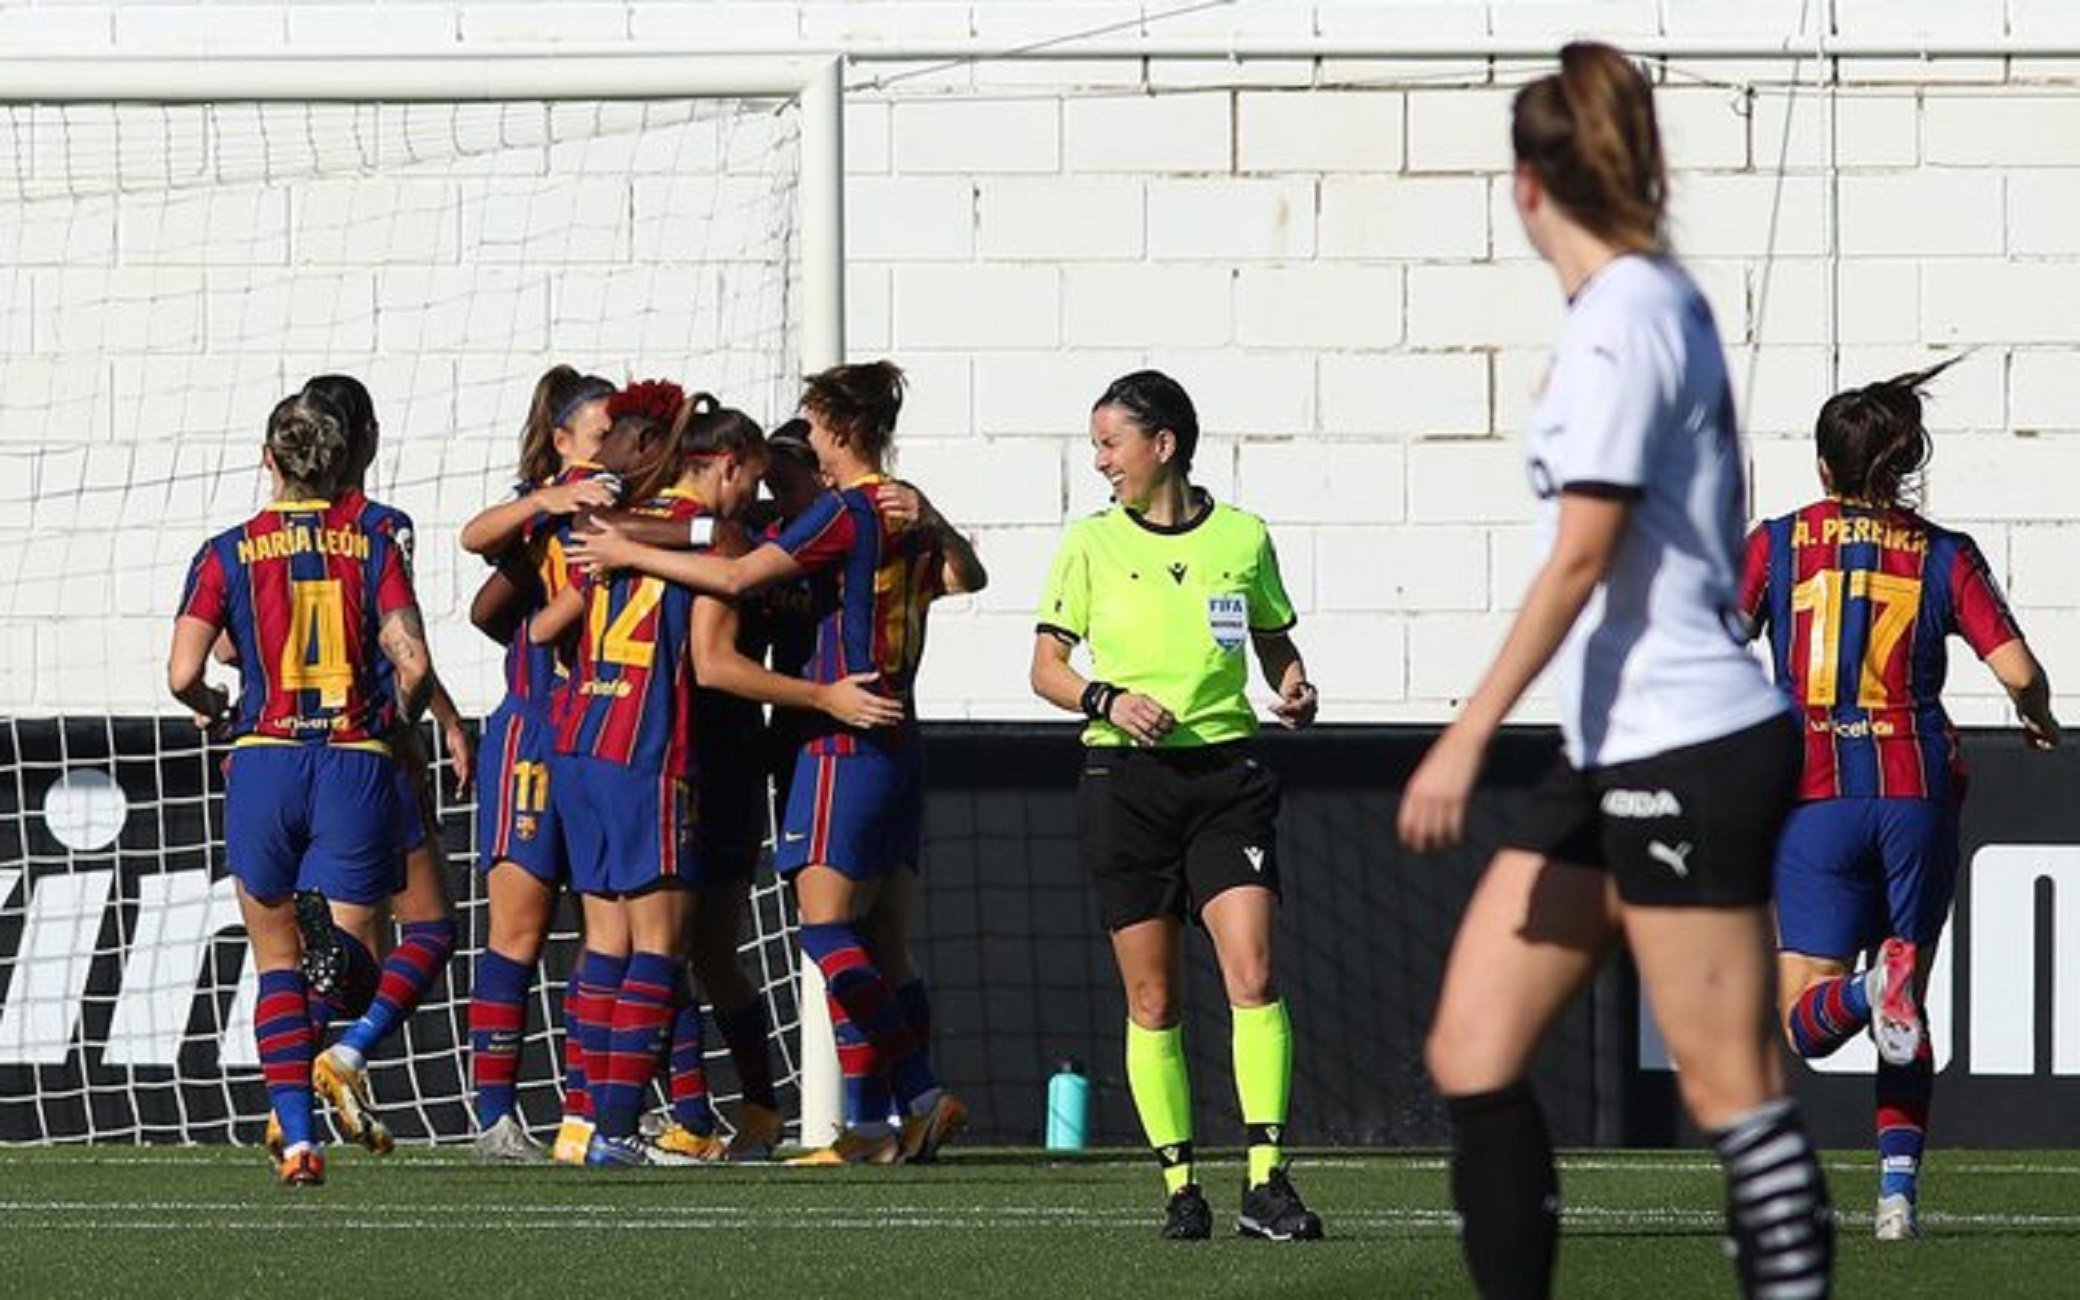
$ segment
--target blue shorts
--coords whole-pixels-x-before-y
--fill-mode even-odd
[[[701,864],[693,790],[689,782],[587,756],[556,753],[550,758],[550,797],[560,819],[569,856],[570,886],[577,893],[614,897],[639,892],[667,881],[699,885]]]
[[[784,876],[812,864],[827,865],[854,881],[880,880],[899,868],[920,866],[923,814],[923,770],[921,749],[914,743],[887,750],[865,747],[847,755],[821,755],[805,750],[798,757],[775,852],[775,868]]]
[[[400,728],[392,737],[393,760],[397,771],[397,840],[400,853],[410,853],[420,848],[430,836],[438,834],[438,815],[431,797],[432,770],[430,757],[420,741],[418,729]]]
[[[500,861],[509,861],[548,886],[558,886],[569,878],[569,862],[560,821],[549,795],[549,754],[553,746],[553,733],[545,717],[504,703],[486,719],[479,751],[481,765],[476,831],[479,869],[487,872]]]
[[[1897,798],[1843,798],[1800,803],[1791,813],[1779,842],[1775,876],[1779,948],[1783,951],[1845,961],[1893,936],[1920,945],[1937,940],[1954,899],[1960,853],[1957,808],[1950,801]]]
[[[392,760],[395,771],[397,825],[394,832],[399,854],[408,854],[420,848],[427,840],[427,814],[423,807],[423,787],[403,765],[400,760]]]
[[[394,760],[380,752],[313,745],[248,745],[235,748],[226,767],[225,834],[230,871],[256,899],[274,903],[300,889],[316,891],[335,901],[359,904],[383,903],[403,886],[402,852],[396,838],[401,820],[396,807],[400,781]]]

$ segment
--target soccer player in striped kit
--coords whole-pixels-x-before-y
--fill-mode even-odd
[[[1784,703],[1747,650],[1737,602],[1745,499],[1742,455],[1721,342],[1706,302],[1663,241],[1666,180],[1650,84],[1643,70],[1608,45],[1568,44],[1559,71],[1525,85],[1513,102],[1514,202],[1530,242],[1555,270],[1570,307],[1524,441],[1543,561],[1491,666],[1407,782],[1397,826],[1409,847],[1424,852],[1457,843],[1488,742],[1529,685],[1549,668],[1566,752],[1478,883],[1455,940],[1425,1055],[1453,1122],[1452,1187],[1471,1279],[1483,1297],[1545,1296],[1558,1247],[1559,1191],[1549,1133],[1525,1077],[1544,1031],[1621,940],[1630,947],[1692,1116],[1710,1137],[1725,1170],[1732,1255],[1743,1294],[1785,1300],[1824,1297],[1832,1283],[1833,1221],[1821,1168],[1784,1082],[1768,1014],[1772,973],[1769,908],[1775,842],[1797,786],[1797,733]]]
[[[278,404],[268,421],[264,460],[274,480],[274,500],[252,520],[207,542],[191,567],[173,638],[167,676],[174,697],[235,741],[226,776],[226,852],[260,979],[255,1030],[274,1115],[282,1130],[281,1182],[298,1187],[323,1183],[326,1165],[314,1128],[312,1073],[315,1040],[294,894],[312,889],[331,901],[336,918],[363,942],[372,945],[381,909],[401,883],[397,781],[386,738],[395,720],[416,721],[432,686],[431,666],[408,570],[394,538],[361,529],[360,513],[340,499],[339,482],[348,460],[348,435],[332,408],[300,393]],[[224,691],[203,681],[212,644],[228,628],[245,678],[235,717]],[[395,668],[395,694],[382,690],[374,666],[379,653]]]
[[[902,402],[903,374],[892,362],[837,366],[807,379],[801,405],[821,468],[838,490],[819,499],[776,538],[737,558],[671,552],[640,545],[612,527],[576,537],[573,554],[601,567],[627,566],[730,599],[805,575],[810,582],[819,617],[817,649],[808,667],[811,679],[826,686],[867,671],[878,675],[877,690],[904,704],[905,722],[869,730],[828,722],[802,746],[781,830],[775,867],[793,881],[802,918],[802,947],[824,972],[838,1033],[850,1111],[862,1118],[835,1144],[804,1159],[818,1164],[931,1160],[942,1143],[966,1124],[966,1107],[933,1075],[928,1058],[928,1002],[901,946],[868,938],[877,908],[896,915],[880,933],[901,933],[914,896],[921,845],[922,757],[911,704],[929,604],[940,594],[979,591],[988,577],[969,543],[933,510],[905,529],[880,514],[882,499],[899,488],[882,471]],[[903,1118],[899,1133],[887,1130],[887,1109],[859,1099],[885,1074]]]
[[[2060,740],[2048,683],[1972,537],[1927,521],[1911,507],[1933,446],[1922,420],[1921,388],[1954,361],[1839,393],[1822,406],[1815,431],[1823,498],[1759,525],[1749,537],[1740,603],[1756,633],[1767,637],[1777,680],[1802,716],[1805,744],[1799,800],[1779,846],[1776,869],[1779,1001],[1786,1034],[1801,1057],[1823,1058],[1869,1027],[1881,1055],[1875,1081],[1880,1184],[1875,1230],[1881,1240],[1918,1236],[1917,1187],[1934,1075],[1924,1001],[1930,962],[1952,903],[1959,866],[1958,814],[1967,783],[1956,734],[1939,699],[1947,673],[1946,637],[1957,634],[2010,693],[2028,745],[2048,751]],[[1852,974],[1852,963],[1867,952],[1876,960]]]
[[[863,672],[831,684],[809,680],[804,669],[814,652],[815,622],[806,583],[772,586],[738,603],[704,595],[694,605],[693,650],[700,689],[695,709],[702,776],[700,795],[706,870],[690,943],[692,971],[714,1010],[743,1085],[743,1102],[726,1153],[731,1160],[770,1158],[780,1138],[780,1120],[773,1088],[763,999],[740,968],[740,921],[772,817],[771,789],[788,790],[799,736],[815,732],[820,715],[862,730],[901,723],[903,703],[878,693],[879,672]],[[754,541],[770,540],[825,494],[803,421],[796,418],[768,436],[765,482],[774,497],[763,521],[746,517],[717,532],[716,553],[742,555]],[[883,517],[892,517],[898,502],[892,497],[883,503]],[[758,705],[774,706],[770,725]]]
[[[694,683],[690,650],[692,591],[634,572],[600,573],[566,587],[529,626],[536,644],[553,644],[574,628],[569,675],[553,699],[550,789],[570,855],[572,888],[582,896],[588,952],[625,960],[607,1024],[593,1023],[583,1045],[596,1129],[587,1152],[588,1164],[615,1166],[682,1163],[637,1132],[642,1101],[686,997],[685,940],[694,884],[700,869],[692,714]],[[671,427],[684,402],[682,390],[667,381],[632,384],[609,400],[610,428],[600,454],[609,467],[650,458],[651,450],[664,445],[672,481],[653,497],[639,483],[630,490],[638,512],[668,521],[683,532],[713,510],[686,486],[693,463],[668,452]]]
[[[391,1134],[374,1110],[367,1074],[367,1059],[405,1023],[446,969],[456,941],[453,908],[448,895],[430,758],[415,726],[404,726],[390,737],[399,785],[400,842],[405,859],[404,881],[390,905],[399,940],[379,966],[354,936],[315,908],[298,913],[305,930],[306,973],[322,996],[313,1003],[321,1037],[329,1024],[351,1016],[337,1043],[319,1053],[312,1072],[317,1091],[330,1102],[344,1136],[380,1156],[393,1149]],[[349,436],[348,460],[341,479],[340,504],[356,512],[362,531],[382,533],[395,541],[409,575],[416,531],[407,512],[367,496],[363,482],[378,450],[379,426],[368,388],[351,375],[329,374],[308,379],[303,392],[337,411]],[[461,792],[469,787],[473,759],[471,743],[454,702],[434,672],[427,708],[439,729]],[[380,686],[389,689],[387,663],[377,662]]]
[[[521,478],[510,499],[484,509],[462,529],[461,545],[499,565],[472,606],[472,622],[506,645],[504,698],[484,723],[477,839],[488,899],[488,934],[473,973],[469,1022],[478,1132],[474,1154],[489,1162],[527,1163],[543,1158],[515,1110],[528,990],[570,865],[549,788],[550,698],[563,673],[551,648],[534,644],[526,632],[530,619],[566,585],[563,541],[576,512],[613,505],[620,483],[595,460],[610,422],[605,409],[616,388],[610,381],[558,364],[537,380],[522,435]],[[597,972],[598,958],[581,950],[566,990],[565,1119],[558,1132],[555,1153],[563,1163],[581,1163],[593,1129],[579,1024],[591,1016],[584,975]]]

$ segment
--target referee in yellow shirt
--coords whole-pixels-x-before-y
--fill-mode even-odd
[[[1157,371],[1139,371],[1113,382],[1092,408],[1090,428],[1095,468],[1112,484],[1115,506],[1070,525],[1052,567],[1040,611],[1030,682],[1042,699],[1090,718],[1078,798],[1079,855],[1096,886],[1127,1000],[1126,1059],[1131,1091],[1149,1141],[1162,1164],[1169,1195],[1163,1237],[1201,1240],[1211,1235],[1211,1211],[1193,1175],[1191,1104],[1178,1003],[1182,922],[1197,919],[1212,939],[1232,1013],[1234,1069],[1250,1149],[1238,1231],[1272,1240],[1317,1239],[1323,1230],[1288,1179],[1281,1154],[1291,1077],[1291,1030],[1274,982],[1271,947],[1280,872],[1275,838],[1280,783],[1250,752],[1258,723],[1246,694],[1245,646],[1252,645],[1278,700],[1271,711],[1289,729],[1312,723],[1318,701],[1289,632],[1296,621],[1265,525],[1255,516],[1214,501],[1188,479],[1199,430],[1193,403],[1179,384]],[[1079,642],[1090,647],[1088,679],[1069,662]]]

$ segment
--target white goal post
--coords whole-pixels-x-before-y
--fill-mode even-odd
[[[797,122],[795,187],[787,241],[794,255],[787,331],[792,337],[789,380],[844,360],[843,57],[834,54],[766,55],[671,54],[647,51],[638,53],[414,55],[394,54],[165,57],[0,58],[0,109],[78,111],[85,106],[535,104],[708,100],[782,101],[791,105]],[[73,1004],[87,998],[87,956],[54,963],[55,922],[32,944],[33,923],[56,916],[56,901],[30,902],[35,867],[58,865],[26,848],[20,870],[0,861],[0,909],[18,884],[24,913],[2,1020],[13,1014],[15,1025],[0,1024],[0,1039],[32,1049],[16,1058],[32,1065],[49,1064],[50,1039],[35,1041],[40,1026],[57,1026],[68,1042],[79,1042],[81,1015]],[[803,1038],[797,1063],[803,1141],[818,1145],[837,1133],[839,1103],[836,1057],[819,975],[797,956],[798,1007]],[[60,730],[95,711],[69,695],[39,688],[46,679],[24,673],[0,685],[0,716],[54,719]],[[0,630],[26,637],[18,625],[44,617],[42,636],[59,646],[82,629],[58,624],[71,613],[43,613],[44,602],[8,595],[0,601]],[[67,920],[74,942],[92,946],[100,914],[98,901]],[[16,172],[29,177],[36,168],[34,131],[16,128]],[[36,791],[16,772],[14,811],[26,823],[34,813]],[[130,353],[150,351],[145,324],[127,322]],[[65,275],[69,234],[57,240],[51,275]],[[24,524],[38,507],[32,498],[8,501]],[[135,712],[134,695],[118,691],[109,712]],[[110,320],[134,306],[112,298],[107,305]],[[508,375],[511,386],[525,389],[532,371]],[[595,357],[546,357],[589,368]],[[111,595],[106,613],[140,613],[116,608],[123,597]],[[459,952],[450,978],[460,978],[466,959]],[[250,427],[257,429],[265,408],[250,413]],[[55,420],[63,410],[54,396],[49,406]],[[97,875],[77,862],[65,868]],[[58,764],[69,779],[70,759]],[[566,240],[579,246],[584,231]],[[177,442],[170,427],[161,439]]]

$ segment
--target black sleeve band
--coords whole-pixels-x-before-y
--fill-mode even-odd
[[[1636,501],[1644,497],[1644,488],[1638,485],[1623,484],[1592,480],[1575,480],[1564,484],[1560,490],[1562,495],[1575,495],[1601,500]]]
[[[1081,638],[1067,629],[1050,623],[1043,622],[1036,624],[1036,633],[1052,636],[1071,648],[1079,644]]]

